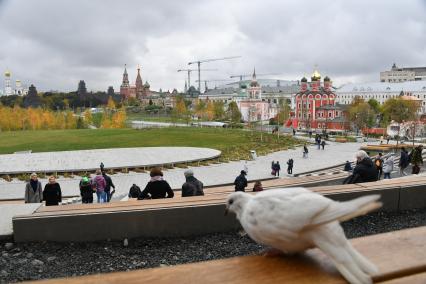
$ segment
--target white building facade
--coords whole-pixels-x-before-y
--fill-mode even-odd
[[[386,71],[380,72],[380,82],[392,83],[396,83],[410,81],[422,81],[426,80],[426,67],[402,67],[404,68],[397,67],[395,63],[394,63],[390,71]]]
[[[367,101],[371,99],[376,99],[381,105],[387,100],[391,98],[395,98],[401,95],[409,96],[413,96],[421,100],[421,109],[422,113],[426,113],[426,81],[406,81],[408,82],[394,83],[376,82],[372,83],[350,84],[345,85],[336,90],[337,97],[336,102],[340,104],[351,104],[355,97],[359,97]]]

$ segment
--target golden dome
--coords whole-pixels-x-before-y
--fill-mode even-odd
[[[318,81],[321,77],[321,75],[316,69],[312,75],[312,78],[318,79]]]
[[[7,70],[7,72],[6,70],[4,74],[6,77],[10,77],[11,76],[11,72]]]

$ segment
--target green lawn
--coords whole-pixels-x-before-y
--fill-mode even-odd
[[[190,128],[157,128],[155,129],[134,130],[132,129],[101,129],[61,130],[26,131],[4,132],[0,132],[0,154],[12,153],[16,151],[31,150],[35,152],[93,149],[104,148],[131,147],[166,146],[182,146],[205,147],[214,148],[223,151],[223,156],[232,159],[237,159],[248,158],[249,150],[254,149],[258,151],[258,154],[264,154],[274,150],[283,149],[292,146],[298,142],[287,136],[278,138],[269,134],[263,134],[263,141],[260,141],[260,134],[236,129]]]

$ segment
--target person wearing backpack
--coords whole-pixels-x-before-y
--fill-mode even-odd
[[[185,170],[184,174],[186,181],[182,186],[182,197],[195,196],[202,196],[204,195],[203,188],[203,183],[194,177],[194,174],[192,170]]]
[[[96,190],[97,198],[97,203],[103,203],[107,202],[107,196],[105,190],[105,189],[107,185],[105,179],[102,175],[102,173],[100,169],[96,170],[96,176],[93,178],[91,183],[94,190],[95,189]]]
[[[376,180],[380,180],[381,176],[383,172],[383,162],[382,153],[379,153],[377,157],[375,158],[374,163],[378,172],[378,179]]]
[[[234,182],[235,187],[235,191],[242,191],[244,192],[248,184],[245,175],[246,177],[246,173],[243,169],[238,177],[237,175],[237,177]]]
[[[85,204],[89,203],[93,203],[93,195],[94,191],[91,184],[90,185],[90,181],[88,177],[84,176],[80,182],[79,185],[80,190],[80,194],[82,198],[82,203]]]

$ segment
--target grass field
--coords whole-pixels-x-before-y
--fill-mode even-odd
[[[249,150],[255,149],[261,155],[274,151],[289,148],[298,142],[289,136],[281,137],[278,141],[277,136],[269,134],[263,134],[263,141],[260,140],[260,134],[236,129],[190,128],[158,128],[152,129],[137,130],[131,129],[101,129],[61,130],[31,131],[0,132],[0,154],[9,154],[18,151],[30,150],[37,152],[75,150],[128,147],[171,146],[180,146],[207,147],[221,150],[223,153],[222,157],[228,159],[245,159],[249,158]]]

